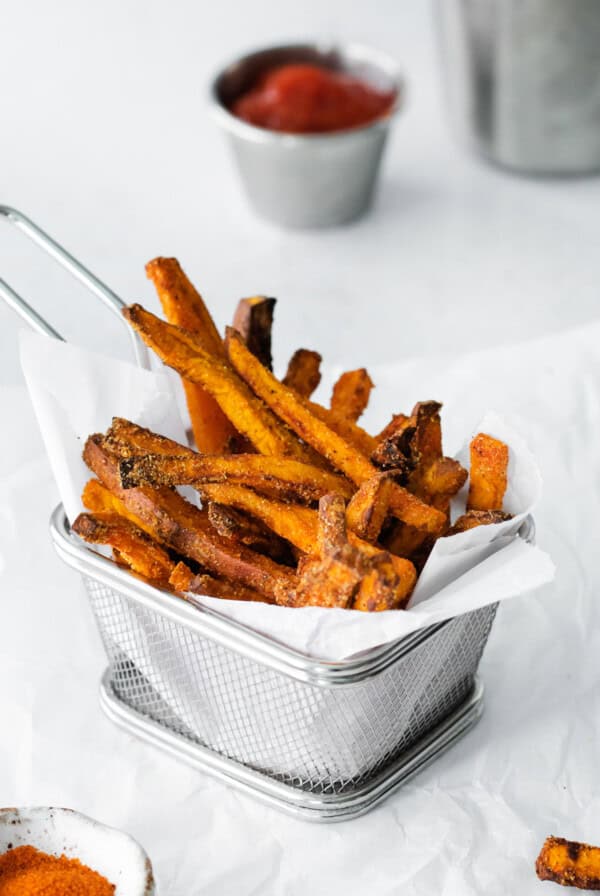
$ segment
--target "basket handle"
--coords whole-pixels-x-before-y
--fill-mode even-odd
[[[21,231],[74,277],[81,282],[114,313],[126,328],[132,343],[135,362],[144,369],[149,369],[150,365],[147,350],[136,334],[127,324],[121,312],[125,304],[122,299],[25,215],[19,211],[8,206],[0,205],[0,216]],[[62,336],[4,281],[0,279],[0,297],[36,331],[64,341]]]

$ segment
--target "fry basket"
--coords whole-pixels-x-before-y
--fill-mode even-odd
[[[81,574],[109,662],[100,686],[100,702],[107,715],[121,727],[225,782],[295,816],[318,821],[340,820],[363,814],[460,738],[481,716],[484,692],[475,674],[495,616],[496,605],[489,605],[339,662],[322,661],[306,655],[198,603],[189,602],[140,581],[85,544],[72,533],[61,505],[51,514],[50,533],[59,557]],[[120,314],[121,300],[19,212],[0,206],[0,214],[24,231]],[[32,326],[56,338],[61,337],[9,286],[0,280],[0,295]],[[519,535],[533,541],[533,521],[527,519]],[[138,344],[135,359],[144,366],[148,360]]]

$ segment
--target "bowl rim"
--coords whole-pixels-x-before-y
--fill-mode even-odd
[[[234,57],[216,71],[210,79],[208,92],[211,111],[214,118],[223,129],[241,138],[252,142],[290,147],[329,143],[346,140],[369,131],[388,128],[391,121],[404,105],[406,94],[406,83],[395,60],[385,52],[357,41],[314,40],[291,40],[276,44],[256,47]],[[387,112],[373,121],[355,127],[320,133],[299,134],[276,131],[250,124],[234,115],[221,101],[218,91],[219,82],[228,70],[261,54],[273,51],[296,51],[313,50],[324,55],[336,51],[346,56],[354,56],[369,62],[384,73],[393,82],[396,93],[393,104]]]
[[[140,876],[140,887],[130,896],[155,896],[155,889],[156,883],[152,866],[149,856],[139,842],[129,833],[121,829],[104,823],[92,817],[67,807],[32,805],[34,806],[22,806],[0,807],[0,827],[18,824],[26,824],[31,821],[38,821],[42,822],[49,819],[53,816],[70,817],[80,826],[98,830],[126,841],[134,853],[138,855],[140,862],[140,868],[143,868],[143,880]],[[0,850],[0,855],[5,855],[9,849]],[[44,852],[44,846],[36,847]]]

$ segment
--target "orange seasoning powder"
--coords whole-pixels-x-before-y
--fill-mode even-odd
[[[78,859],[70,859],[63,855],[59,858],[44,853],[31,846],[25,845],[11,849],[0,857],[0,896],[114,896],[116,887],[103,876],[84,865]]]

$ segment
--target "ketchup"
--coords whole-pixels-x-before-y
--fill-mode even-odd
[[[396,95],[396,91],[381,91],[350,75],[311,64],[287,64],[270,70],[263,74],[257,83],[233,102],[231,110],[234,115],[253,125],[275,131],[300,134],[339,131],[368,124],[391,111]]]

